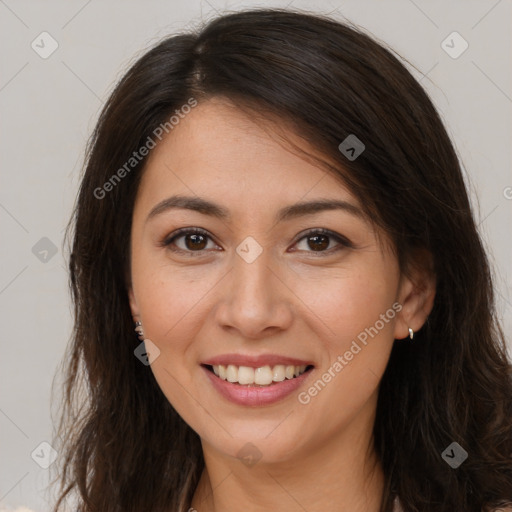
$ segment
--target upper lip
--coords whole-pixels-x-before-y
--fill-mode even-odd
[[[303,365],[312,365],[312,363],[308,361],[282,355],[272,354],[249,355],[237,354],[225,354],[213,357],[203,362],[204,365],[222,365],[226,366],[230,364],[238,366],[244,366],[256,368],[267,366],[273,366],[281,364],[286,365],[302,366]]]

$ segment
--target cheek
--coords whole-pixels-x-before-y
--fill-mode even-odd
[[[341,348],[362,333],[360,338],[364,338],[364,333],[377,323],[377,329],[383,337],[389,337],[392,331],[393,321],[396,313],[392,306],[396,300],[397,277],[392,269],[384,266],[378,262],[363,267],[346,269],[342,272],[326,274],[326,278],[316,279],[305,277],[297,280],[294,287],[297,295],[314,314],[311,318],[313,322],[315,317],[319,325],[323,325],[323,329],[329,339],[337,340],[337,348]]]
[[[395,303],[398,275],[392,266],[385,266],[377,260],[358,268],[352,267],[332,278],[313,283],[303,279],[297,289],[299,295],[304,298],[304,302],[314,314],[310,316],[310,329],[317,333],[326,333],[322,337],[324,356],[318,378],[324,382],[328,382],[326,392],[318,393],[318,389],[324,389],[321,382],[306,393],[316,401],[319,408],[328,407],[333,400],[343,405],[345,412],[340,412],[341,415],[355,413],[375,392],[380,378],[385,370],[393,343],[394,324],[396,315]]]
[[[204,322],[204,311],[205,297],[216,282],[214,277],[191,278],[192,272],[184,272],[159,261],[141,258],[139,267],[134,261],[133,272],[133,282],[145,334],[159,349],[160,353],[149,368],[167,399],[186,422],[193,422],[196,414],[195,406],[198,402],[190,397],[196,395],[193,378],[194,372],[198,371],[197,362],[200,356],[198,348],[194,343]]]
[[[162,269],[146,274],[144,281],[139,283],[138,294],[138,299],[146,336],[163,345],[161,349],[178,349],[181,343],[193,338],[194,332],[200,328],[201,324],[198,320],[205,297],[215,284],[215,279],[192,279],[188,276],[184,276],[179,272]]]
[[[331,422],[327,422],[325,428],[336,428],[340,421],[346,421],[362,407],[376,392],[379,381],[385,371],[394,340],[393,336],[396,313],[395,288],[393,280],[386,281],[379,272],[347,275],[342,279],[325,281],[321,293],[310,294],[310,300],[303,301],[314,314],[309,316],[309,328],[318,335],[321,331],[326,334],[319,339],[323,345],[324,356],[316,379],[309,388],[302,393],[300,403],[314,403],[313,407],[320,411],[332,409],[332,403],[340,405]],[[300,293],[306,297],[304,288]]]

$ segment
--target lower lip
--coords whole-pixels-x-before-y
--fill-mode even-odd
[[[217,376],[206,367],[202,366],[208,377],[215,388],[219,393],[232,402],[239,405],[252,406],[259,406],[271,404],[283,399],[298,389],[308,377],[312,370],[312,368],[299,376],[292,379],[288,379],[268,386],[248,386],[226,381]]]

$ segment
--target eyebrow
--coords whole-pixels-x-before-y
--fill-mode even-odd
[[[176,195],[165,199],[154,206],[148,215],[146,222],[158,215],[173,209],[188,209],[226,221],[231,218],[229,211],[222,206],[202,198],[189,196]],[[307,202],[301,202],[287,206],[278,211],[276,218],[276,222],[281,222],[305,215],[317,213],[330,210],[342,210],[362,219],[366,218],[363,211],[352,203],[340,200],[320,199]]]

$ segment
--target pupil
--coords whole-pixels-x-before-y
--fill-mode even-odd
[[[203,249],[206,245],[205,240],[205,236],[201,234],[191,234],[186,237],[186,244],[188,249]]]
[[[329,243],[329,237],[326,235],[313,235],[309,237],[307,238],[309,238],[310,248],[311,248],[316,251],[316,250],[320,250],[325,249],[328,247]],[[310,242],[314,241],[312,246]]]

